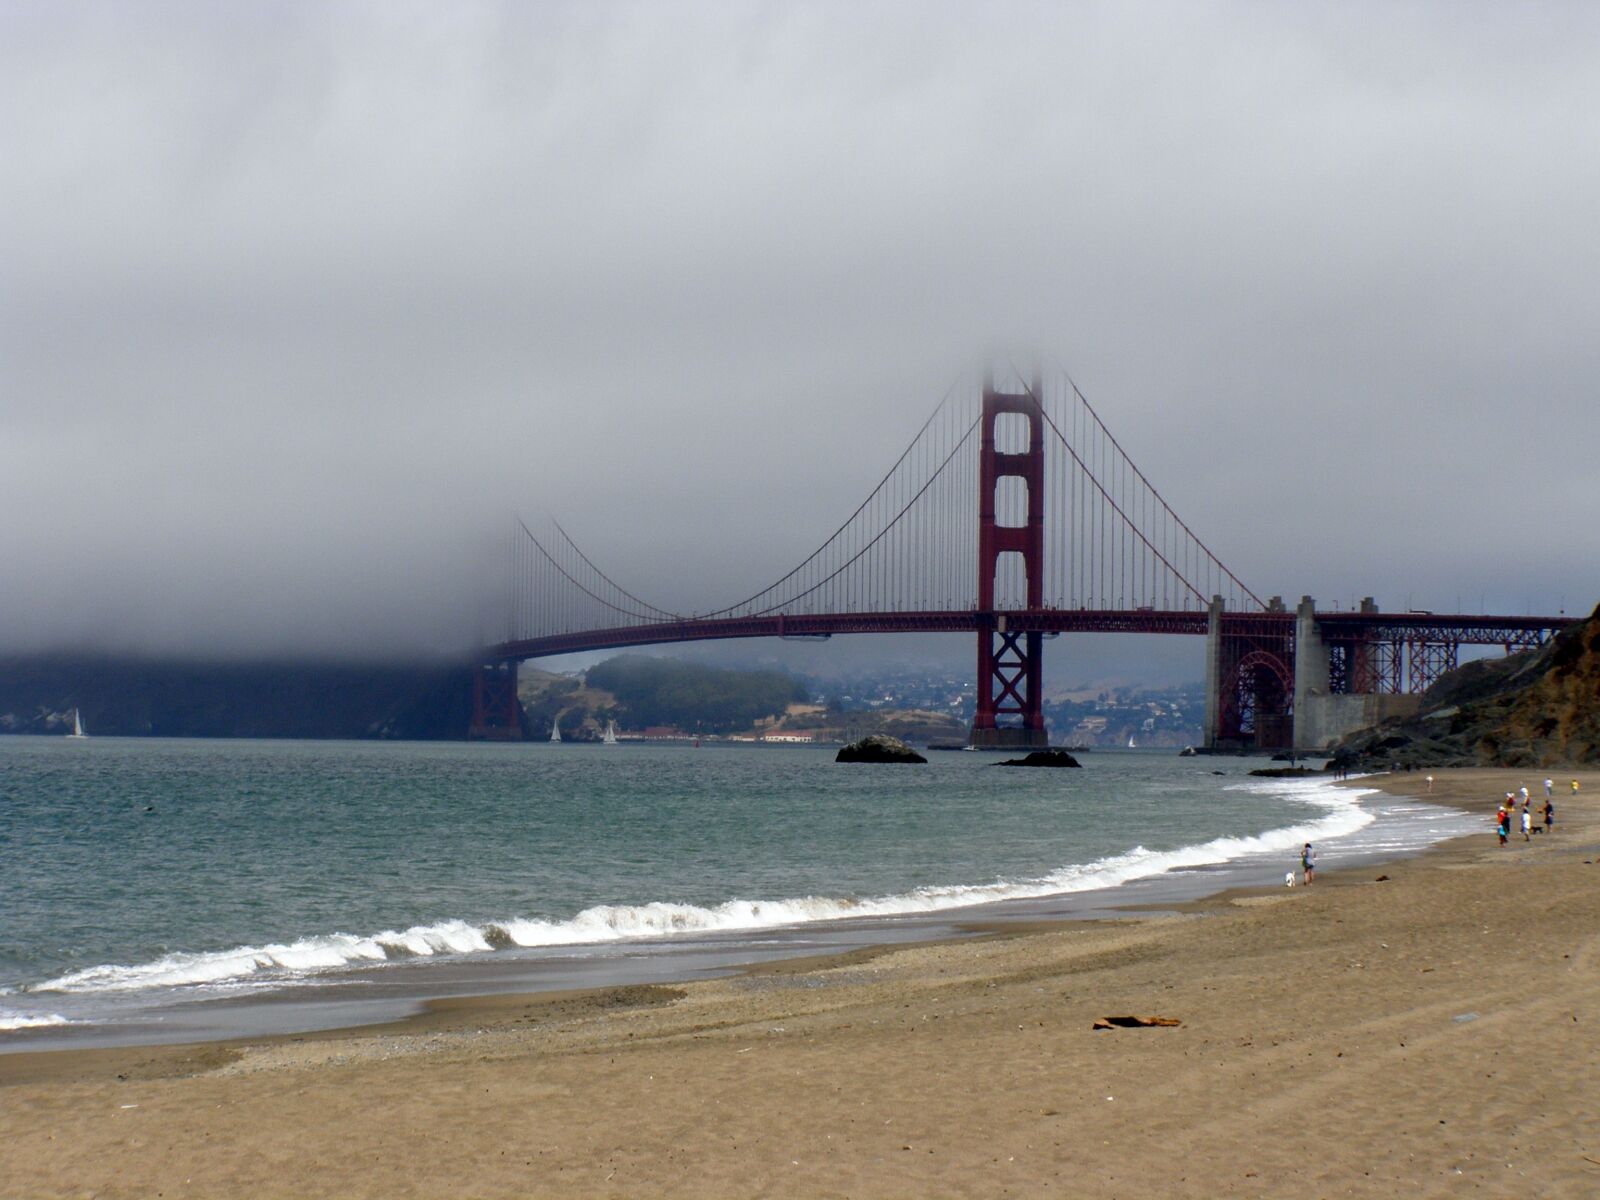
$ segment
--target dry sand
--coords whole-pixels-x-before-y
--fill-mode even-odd
[[[917,946],[688,985],[453,1002],[412,1021],[373,1030],[219,1046],[0,1056],[0,1196],[1035,1196],[1447,1196],[1596,1197],[1600,1188],[1600,775],[1589,773],[1581,800],[1559,796],[1557,835],[1499,849],[1491,831],[1389,867],[1325,873],[1314,888],[1222,897],[1175,915],[1056,926],[974,942]],[[1492,810],[1494,796],[1532,777],[1497,771],[1440,772],[1433,798]],[[1132,1013],[1181,1017],[1179,1027],[1092,1032],[1096,1017]],[[1419,788],[1417,775],[1388,786]]]

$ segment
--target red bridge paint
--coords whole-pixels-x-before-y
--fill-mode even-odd
[[[571,653],[711,639],[826,636],[851,633],[947,632],[977,635],[979,684],[973,739],[1019,745],[1043,744],[1042,639],[1046,634],[1092,632],[1209,635],[1209,734],[1236,745],[1283,746],[1291,736],[1298,614],[1260,599],[1190,530],[1143,475],[1064,370],[998,392],[988,376],[953,386],[877,488],[817,550],[768,587],[727,608],[688,616],[649,604],[604,574],[558,524],[543,539],[517,521],[509,556],[507,635],[482,651],[474,692],[473,737],[521,737],[514,665],[521,660]],[[1332,693],[1420,691],[1456,662],[1460,645],[1497,645],[1512,650],[1540,644],[1572,619],[1378,612],[1366,605],[1361,612],[1311,613],[1327,656],[1327,687]],[[1018,417],[1027,426],[1026,448],[999,444],[997,426]],[[1025,515],[1014,493],[1026,491]]]

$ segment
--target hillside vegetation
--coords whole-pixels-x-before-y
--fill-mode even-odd
[[[598,737],[608,721],[615,721],[623,731],[637,732],[654,727],[672,728],[688,734],[721,734],[745,731],[778,718],[808,698],[804,684],[785,673],[767,670],[723,670],[699,664],[625,653],[590,668],[583,677],[549,673],[525,664],[520,671],[519,692],[528,737],[541,739],[549,736],[553,722],[559,721],[564,739],[582,740]]]
[[[748,729],[765,719],[782,715],[791,704],[805,703],[809,696],[803,683],[784,673],[770,670],[734,671],[693,663],[629,654],[612,658],[588,670],[585,679],[587,686],[615,697],[619,722],[632,729],[669,725],[690,733],[725,733]]]

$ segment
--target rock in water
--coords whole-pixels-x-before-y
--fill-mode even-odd
[[[1077,768],[1082,766],[1068,751],[1058,749],[1031,752],[1022,759],[1004,760],[996,766],[1057,767]]]
[[[926,758],[899,739],[881,734],[871,734],[841,748],[836,757],[836,762],[845,763],[927,763]]]

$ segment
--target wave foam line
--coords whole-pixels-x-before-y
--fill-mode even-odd
[[[97,966],[65,974],[25,989],[31,992],[116,992],[292,977],[356,965],[446,954],[468,954],[513,947],[530,948],[604,943],[698,933],[749,931],[851,918],[915,915],[1006,900],[1029,899],[1110,887],[1174,870],[1222,863],[1249,856],[1297,850],[1304,842],[1341,837],[1365,827],[1376,819],[1356,802],[1369,792],[1298,781],[1248,786],[1327,810],[1315,819],[1249,836],[1220,838],[1163,852],[1140,847],[1090,863],[1065,866],[1041,878],[974,885],[928,885],[904,893],[868,898],[811,896],[774,900],[733,899],[711,907],[669,902],[591,907],[564,921],[514,918],[477,925],[458,920],[363,936],[337,932],[286,943],[202,953],[174,953],[145,964]]]
[[[65,1017],[55,1013],[33,1014],[18,1013],[0,1009],[0,1032],[33,1028],[61,1026],[71,1024]]]

